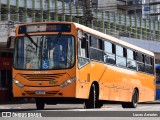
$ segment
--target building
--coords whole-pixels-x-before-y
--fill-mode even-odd
[[[119,13],[129,15],[133,15],[137,17],[141,17],[145,19],[149,19],[158,20],[160,19],[160,0],[98,0],[98,9],[104,9],[109,11],[113,11]]]
[[[143,17],[141,18],[148,19],[159,20],[160,18],[160,0],[117,0],[117,8],[118,12],[123,13],[129,15],[133,15],[139,17]]]
[[[160,20],[160,8],[159,10],[160,6],[160,0],[145,0],[143,4],[145,5],[143,5],[144,7],[143,6],[144,10],[143,18],[145,18],[145,17],[149,19]]]

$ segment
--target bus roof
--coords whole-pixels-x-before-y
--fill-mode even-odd
[[[122,45],[135,50],[140,51],[148,55],[153,56],[154,56],[154,53],[150,51],[144,49],[134,45],[130,44],[119,39],[111,36],[103,33],[90,28],[83,25],[77,23],[73,23],[76,27],[81,29],[87,32],[95,35],[108,40],[112,42],[114,42]]]

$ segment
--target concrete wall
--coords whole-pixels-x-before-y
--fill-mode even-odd
[[[116,11],[117,9],[117,5],[116,7],[117,3],[117,0],[98,0],[98,9],[103,9],[111,11]]]
[[[6,46],[6,42],[7,42],[9,27],[8,29],[8,22],[4,22],[0,21],[0,47],[2,47]]]
[[[10,21],[0,21],[0,47],[6,47],[7,40],[9,36],[15,36],[13,34],[14,32],[10,30],[14,30],[13,29],[15,30],[15,26],[18,26],[15,24],[16,25],[10,24]]]

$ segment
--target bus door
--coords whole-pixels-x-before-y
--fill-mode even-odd
[[[80,98],[84,98],[88,97],[88,94],[86,93],[89,93],[90,87],[89,89],[90,75],[90,69],[91,69],[89,64],[88,63],[90,62],[88,52],[88,40],[85,36],[81,35],[83,34],[82,31],[78,31],[78,64],[79,74],[80,84],[78,90],[79,88],[78,96],[82,97]]]

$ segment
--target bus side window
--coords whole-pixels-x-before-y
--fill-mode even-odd
[[[115,45],[107,41],[105,41],[104,44],[104,54],[105,52],[104,58],[104,62],[107,63],[111,64],[115,64]]]
[[[125,53],[124,50],[126,49],[119,45],[116,45],[116,65],[122,67],[126,67],[126,57],[123,56],[125,56],[124,53]]]
[[[89,63],[89,59],[87,58],[89,58],[88,43],[88,38],[90,37],[85,36],[88,34],[84,34],[84,36],[80,37],[78,37],[78,67],[80,68],[88,63]]]
[[[144,72],[144,55],[142,53],[138,52],[136,52],[136,56],[137,64],[137,70],[143,72]]]
[[[98,48],[98,40],[96,36],[92,35],[91,37],[90,35],[90,46],[94,48]]]
[[[127,68],[131,69],[136,70],[136,65],[135,56],[135,52],[133,50],[127,49]]]
[[[90,38],[90,49],[89,47],[90,55],[90,59],[102,62],[104,61],[104,53],[103,48],[104,44],[103,46],[104,42],[104,41],[97,36],[91,35]]]
[[[153,67],[152,58],[151,57],[146,55],[145,58],[145,72],[151,74],[155,73],[152,71],[154,70]]]
[[[78,39],[78,52],[80,57],[89,58],[88,45],[88,37],[86,33],[85,33],[83,37]]]

